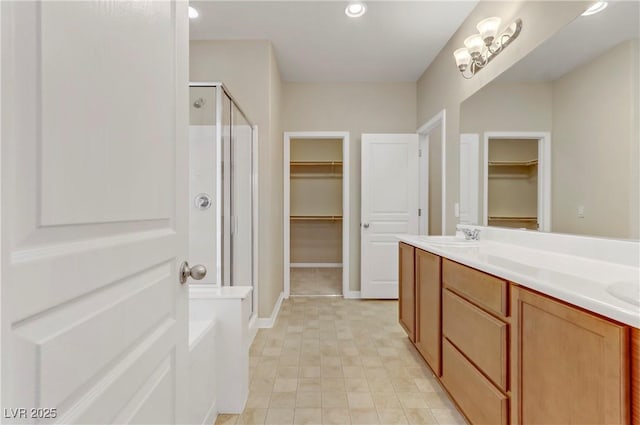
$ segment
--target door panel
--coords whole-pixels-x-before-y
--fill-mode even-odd
[[[361,259],[362,273],[361,295],[365,298],[398,298],[397,233],[418,233],[418,134],[362,134],[362,163],[361,202],[362,239]]]
[[[187,288],[178,284],[177,265],[186,255],[187,167],[187,4],[160,1],[107,3],[98,1],[75,2],[2,2],[2,10],[2,249],[2,407],[57,408],[57,420],[65,423],[127,421],[170,423],[182,420],[187,334]]]
[[[630,416],[629,327],[625,326],[522,288],[515,288],[514,301],[515,339],[512,343],[516,350],[513,369],[516,373],[511,377],[515,381],[512,387],[517,390],[516,412],[518,423],[526,424],[543,423],[590,424],[627,424]]]
[[[415,346],[429,365],[436,376],[441,376],[442,312],[441,301],[442,297],[441,280],[441,257],[416,248],[415,262],[416,312],[416,335]]]

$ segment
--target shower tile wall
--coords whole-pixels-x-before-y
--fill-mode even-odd
[[[216,194],[215,175],[216,171],[215,126],[211,125],[191,125],[189,131],[189,160],[190,164],[189,189],[189,260],[191,264],[201,264],[207,267],[208,273],[201,283],[215,283],[216,277],[216,208],[215,204]],[[213,201],[210,208],[203,210],[196,207],[195,199],[199,193],[207,193]]]

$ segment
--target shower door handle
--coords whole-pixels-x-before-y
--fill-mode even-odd
[[[207,271],[206,267],[202,265],[196,265],[190,268],[188,262],[184,261],[181,265],[179,275],[179,280],[181,284],[185,284],[189,276],[195,280],[199,280],[203,279],[206,275]]]

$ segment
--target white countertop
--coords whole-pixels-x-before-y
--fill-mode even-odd
[[[637,281],[640,277],[640,268],[633,266],[539,249],[532,249],[521,245],[481,239],[475,246],[463,247],[453,247],[425,242],[425,237],[414,235],[397,235],[399,240],[424,250],[513,282],[518,284],[634,327],[640,328],[640,306],[621,300],[607,292],[608,285],[623,281]]]

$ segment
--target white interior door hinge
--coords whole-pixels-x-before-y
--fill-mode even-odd
[[[418,157],[421,158],[422,156],[422,149],[419,149],[418,154],[419,152]]]

